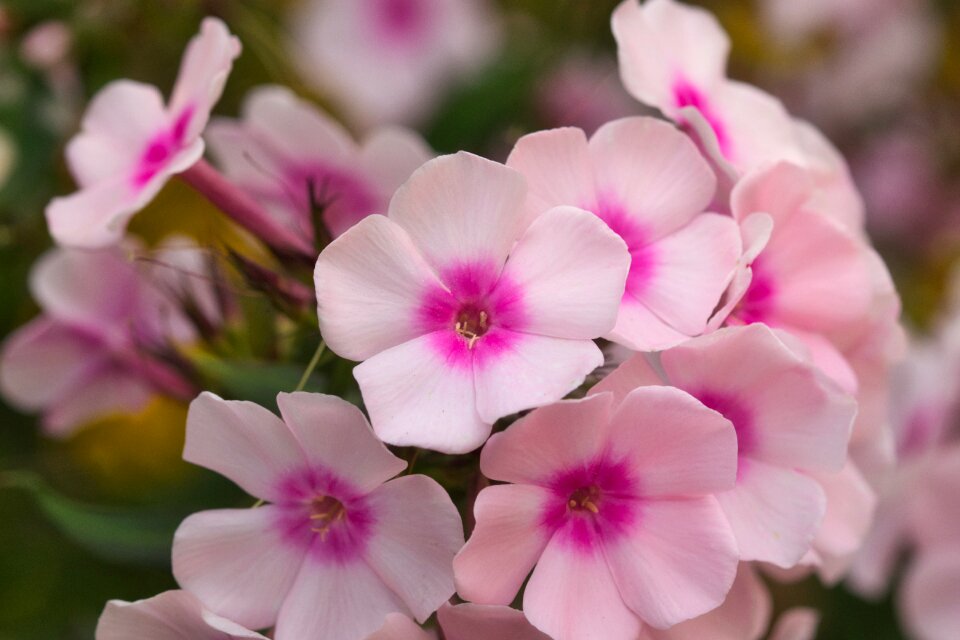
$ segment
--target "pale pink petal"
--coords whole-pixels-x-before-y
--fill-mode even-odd
[[[312,163],[321,157],[333,163],[347,163],[354,157],[358,150],[349,133],[336,121],[323,113],[310,103],[300,98],[285,86],[269,85],[253,89],[245,99],[242,112],[244,125],[263,137],[264,141],[276,155],[290,162]]]
[[[613,398],[611,394],[597,394],[584,399],[564,401],[542,407],[514,423],[505,431],[496,434],[489,439],[481,454],[480,466],[484,475],[495,480],[527,484],[547,485],[556,471],[576,467],[596,457],[606,444],[606,435]]]
[[[281,485],[284,478],[303,469],[308,463],[306,456],[288,427],[272,412],[254,403],[245,401],[226,401],[209,392],[204,392],[191,403],[187,418],[186,437],[183,456],[186,461],[211,469],[232,480],[251,495],[268,500],[280,500],[283,496]]]
[[[713,493],[733,487],[736,475],[737,453],[736,435],[731,423],[718,413],[706,407],[693,397],[677,388],[653,386],[636,389],[628,394],[618,406],[611,420],[608,449],[611,455],[624,457],[639,476],[639,490],[643,496],[675,496]]]
[[[668,0],[647,0],[643,5],[633,0],[624,0],[613,13],[612,28],[618,44],[621,79],[628,91],[640,101],[660,108],[669,114],[674,104],[672,90],[678,74],[684,79],[700,87],[708,87],[722,80],[730,47],[730,40],[713,14],[704,9]]]
[[[128,221],[142,205],[132,194],[132,189],[123,179],[99,183],[67,196],[54,198],[45,209],[46,220],[51,236],[58,245],[90,249],[95,249],[117,244],[122,238]]]
[[[625,242],[590,212],[572,207],[563,206],[551,209],[538,217],[529,227],[511,252],[502,274],[523,291],[524,331],[561,338],[580,339],[593,339],[605,334],[613,328],[630,264],[630,258]]]
[[[472,263],[493,264],[499,270],[524,226],[523,205],[526,193],[525,181],[518,172],[465,151],[431,160],[417,170],[395,194],[389,206],[389,218],[405,229],[431,265],[440,272],[455,264]]]
[[[900,597],[900,609],[907,627],[919,640],[952,640],[960,636],[960,553],[955,546],[922,552],[918,559],[914,561],[908,570],[901,588]]]
[[[185,50],[170,101],[170,112],[176,117],[188,109],[193,112],[186,134],[187,140],[199,135],[206,125],[211,110],[221,96],[234,60],[240,55],[241,45],[238,39],[230,33],[226,25],[217,18],[208,17],[203,20],[199,34],[193,37]]]
[[[858,394],[859,383],[856,372],[838,347],[823,335],[792,329],[790,331],[782,330],[775,330],[778,338],[795,352],[813,364],[828,377],[834,381],[841,389],[854,396]]]
[[[739,462],[737,485],[734,489],[715,495],[729,522],[739,546],[741,560],[768,562],[783,568],[790,568],[797,564],[810,549],[825,513],[826,501],[823,491],[816,481],[796,471],[741,457]]]
[[[476,410],[482,420],[491,424],[501,417],[559,400],[582,384],[588,374],[603,364],[603,353],[592,340],[572,340],[505,331],[490,331],[484,336],[510,337],[504,340],[505,346],[497,352],[474,362]]]
[[[391,613],[386,616],[386,621],[383,626],[379,630],[363,639],[365,640],[436,640],[435,634],[424,630],[407,616],[399,613]]]
[[[643,640],[702,640],[708,638],[712,640],[759,640],[766,629],[772,612],[772,602],[768,590],[751,565],[744,563],[738,565],[737,576],[723,604],[719,607],[703,615],[665,630],[647,629]]]
[[[649,360],[650,355],[640,353],[634,355],[622,363],[608,375],[589,390],[588,395],[606,392],[613,393],[616,405],[620,403],[630,392],[639,387],[652,386],[663,386],[667,383]]]
[[[740,231],[736,223],[728,217],[715,214],[705,214],[699,216],[683,228],[653,244],[651,249],[656,257],[654,271],[647,286],[637,297],[641,303],[672,328],[686,335],[697,335],[703,332],[723,293],[730,282],[741,255]],[[642,336],[635,336],[634,341],[642,341]]]
[[[794,607],[781,614],[769,636],[769,640],[814,640],[820,620],[820,613],[814,609],[798,607]]]
[[[168,591],[154,597],[134,602],[126,602],[115,600],[108,602],[98,622],[95,636],[96,640],[128,640],[135,638],[146,640],[266,640],[261,634],[245,629],[233,622],[207,611],[193,595],[185,591]]]
[[[529,186],[526,209],[528,222],[553,207],[567,205],[590,207],[595,204],[596,193],[587,140],[583,131],[577,128],[568,127],[536,132],[522,137],[517,141],[507,160],[507,165],[523,174]]]
[[[705,209],[712,199],[716,188],[716,177],[691,140],[669,123],[649,117],[633,117],[614,121],[601,127],[590,139],[589,148],[595,179],[598,204],[612,203],[624,209],[628,219],[637,225],[648,241],[654,241],[686,225]]]
[[[634,351],[657,351],[668,348],[686,341],[690,336],[680,332],[670,326],[630,294],[626,294],[622,300],[614,329],[604,337]]]
[[[360,409],[339,397],[322,394],[297,392],[278,394],[277,401],[283,420],[296,439],[309,461],[336,472],[337,477],[347,481],[353,489],[364,495],[399,473],[406,467],[406,462],[392,454],[376,436]]]
[[[258,190],[268,191],[275,188],[284,171],[283,161],[270,146],[265,135],[258,131],[252,131],[246,122],[222,117],[212,118],[204,132],[204,139],[217,167],[234,182],[252,192]]]
[[[156,391],[150,384],[123,366],[106,364],[100,367],[88,370],[80,382],[50,407],[43,416],[42,425],[47,434],[56,437],[63,437],[71,434],[76,428],[94,420],[114,414],[125,414],[136,413],[145,408]]]
[[[364,219],[341,236],[322,252],[317,262],[314,276],[318,300],[318,313],[321,332],[328,346],[340,356],[355,360],[363,360],[424,334],[420,317],[422,298],[425,292],[442,286],[405,231],[393,221],[375,214]]]
[[[212,611],[253,629],[260,629],[273,625],[302,564],[306,551],[303,547],[285,540],[278,525],[282,517],[281,509],[270,504],[256,508],[207,511],[194,514],[182,522],[174,537],[172,556],[173,574],[180,586],[196,595],[204,605]]]
[[[627,606],[652,627],[663,629],[708,612],[721,604],[729,591],[736,575],[738,558],[736,542],[723,514],[714,497],[650,501],[643,504],[636,524],[623,536],[604,540],[604,552],[620,594]]]
[[[840,472],[831,474],[820,472],[810,474],[821,484],[827,498],[827,509],[815,542],[815,549],[827,565],[819,570],[831,581],[838,579],[852,562],[854,553],[860,549],[872,523],[877,500],[874,492],[853,463],[849,462]]]
[[[107,356],[97,342],[58,322],[45,317],[40,317],[19,328],[7,337],[0,353],[0,388],[6,401],[24,410],[35,411],[44,408],[71,391],[85,376],[102,367]]]
[[[484,442],[490,433],[490,423],[484,422],[477,413],[473,367],[450,366],[444,353],[436,348],[437,334],[428,334],[377,354],[354,368],[354,376],[358,382],[375,432],[386,443],[401,446],[418,446],[448,453],[463,453],[474,450]]]
[[[168,120],[161,93],[153,86],[129,80],[117,80],[108,84],[95,95],[88,106],[82,121],[82,130],[84,134],[100,136],[115,144],[114,153],[130,158],[136,157],[146,146],[151,138],[165,129]],[[70,154],[71,170],[82,186],[88,186],[95,177],[107,178],[93,167],[80,166],[91,161],[96,163],[97,159]]]
[[[671,383],[699,397],[716,399],[718,410],[727,411],[739,433],[741,453],[772,464],[809,469],[839,469],[846,459],[846,447],[856,409],[855,401],[784,345],[768,327],[759,323],[743,327],[726,328],[696,339],[662,354],[661,361]]]
[[[752,214],[760,212],[770,215],[776,225],[782,224],[808,201],[813,191],[812,175],[801,167],[787,162],[779,162],[771,166],[767,166],[748,172],[735,186],[731,195],[731,209],[735,219],[744,220]]]
[[[435,481],[424,475],[412,475],[395,479],[382,485],[367,496],[367,501],[376,521],[376,530],[366,546],[365,561],[391,590],[396,593],[420,622],[425,621],[440,605],[451,597],[455,591],[452,564],[454,556],[464,544],[463,528],[459,514],[446,491]]]
[[[89,187],[95,184],[129,176],[139,160],[139,155],[147,143],[146,139],[139,142],[121,140],[99,132],[82,131],[69,141],[65,149],[65,157],[72,174],[80,187]],[[151,131],[145,131],[143,136],[149,136]],[[157,125],[163,127],[162,123]]]
[[[379,189],[386,202],[414,171],[433,157],[434,153],[419,134],[411,130],[398,127],[383,127],[375,131],[364,139],[360,150],[359,163],[364,172]]]
[[[477,497],[474,507],[476,526],[463,549],[459,551],[453,563],[458,593],[463,598],[477,603],[506,605],[512,602],[549,540],[550,530],[540,524],[552,495],[548,489],[530,485],[497,485],[483,489]]]
[[[640,632],[641,621],[625,605],[615,584],[603,553],[599,549],[573,553],[561,536],[555,536],[547,546],[526,586],[523,601],[523,609],[529,622],[555,640],[634,640]]]
[[[773,220],[767,213],[754,213],[739,221],[741,240],[743,251],[728,288],[723,298],[721,306],[713,314],[707,324],[707,334],[722,326],[740,302],[749,289],[753,278],[752,263],[766,246],[772,233],[773,227]]]
[[[388,615],[392,613],[410,614],[399,598],[361,558],[352,562],[323,564],[305,563],[284,601],[274,633],[274,640],[303,640],[309,638],[322,638],[326,640],[355,640],[363,638],[381,629]]]
[[[455,606],[445,604],[438,612],[438,619],[446,640],[541,640],[549,640],[548,636],[539,631],[528,622],[521,611],[505,606],[480,605],[467,603]]]

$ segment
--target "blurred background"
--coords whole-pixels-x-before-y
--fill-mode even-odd
[[[458,36],[471,45],[451,54],[432,52],[408,97],[392,98],[329,82],[331,62],[324,49],[358,45],[322,30],[325,0],[0,0],[0,338],[37,314],[27,283],[30,265],[51,245],[42,214],[48,199],[74,188],[63,159],[63,144],[76,130],[87,100],[110,79],[133,78],[170,91],[184,46],[205,14],[222,17],[245,45],[216,113],[235,116],[247,90],[263,83],[280,83],[317,102],[358,134],[376,122],[399,121],[419,129],[438,153],[466,149],[502,161],[516,138],[532,130],[573,123],[590,131],[605,121],[643,110],[620,89],[609,19],[613,0],[508,0],[477,2]],[[955,0],[717,0],[698,2],[715,12],[733,39],[729,76],[753,83],[782,98],[792,112],[822,128],[844,153],[867,203],[869,232],[894,274],[910,331],[919,337],[934,331],[957,297],[952,276],[960,253],[960,4]],[[108,598],[139,599],[175,586],[169,571],[169,540],[180,519],[197,509],[248,502],[232,485],[180,461],[186,406],[159,396],[137,415],[107,415],[63,440],[42,436],[35,419],[0,403],[0,640],[92,638],[97,617]],[[213,363],[207,377],[234,397],[265,398],[296,383],[317,337],[294,334],[287,344],[263,318],[270,314],[256,292],[243,292],[242,319],[232,330],[241,356]],[[823,588],[812,579],[774,591],[778,610],[799,603],[822,610],[821,638],[902,639],[897,611],[889,593],[867,602],[841,586]],[[131,230],[152,244],[175,232],[215,245],[227,225],[205,201],[173,182],[135,221]],[[376,87],[375,71],[361,65],[339,70]],[[435,62],[448,57],[457,64],[438,69]]]

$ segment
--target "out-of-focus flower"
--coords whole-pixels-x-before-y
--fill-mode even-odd
[[[534,568],[523,595],[523,610],[532,624],[555,639],[568,640],[590,637],[633,640],[646,625],[662,629],[705,613],[722,604],[737,574],[737,544],[713,494],[733,488],[736,474],[736,434],[730,422],[681,390],[665,387],[636,388],[615,407],[613,394],[603,393],[542,407],[491,438],[481,454],[481,471],[491,479],[512,483],[482,489],[474,507],[477,525],[469,541],[453,562],[460,595],[481,604],[509,604],[529,572]]]
[[[359,146],[339,124],[285,88],[273,86],[256,89],[246,98],[241,121],[217,119],[208,127],[206,138],[214,155],[227,176],[256,199],[285,227],[313,240],[315,222],[324,225],[323,235],[337,237],[362,218],[373,213],[385,213],[390,197],[415,169],[431,158],[432,154],[423,140],[414,132],[399,128],[384,128],[371,132]]]
[[[73,37],[67,25],[59,21],[49,21],[36,26],[21,40],[20,49],[21,57],[29,64],[41,70],[50,70],[60,65],[67,57],[72,47]]]
[[[550,207],[568,205],[590,210],[625,241],[631,255],[631,265],[615,328],[605,336],[634,350],[654,350],[672,346],[703,332],[712,313],[731,278],[741,252],[739,232],[730,217],[705,212],[714,195],[716,180],[693,143],[673,126],[652,118],[637,117],[619,120],[602,126],[589,141],[580,129],[564,128],[530,134],[519,140],[506,163],[526,176],[530,189],[527,200],[527,215],[533,218]]]
[[[478,69],[494,52],[498,39],[497,23],[486,0],[307,0],[292,15],[291,27],[294,37],[291,47],[293,60],[297,61],[306,78],[331,95],[353,121],[364,127],[390,122],[414,123],[427,117],[442,94],[450,85]]]
[[[820,620],[820,614],[815,610],[803,607],[795,607],[781,614],[769,636],[769,640],[814,640]]]
[[[575,54],[564,60],[543,79],[537,89],[537,104],[542,118],[550,127],[574,126],[582,129],[590,135],[604,124],[616,119],[636,114],[640,107],[624,90],[619,80],[615,61],[599,57],[590,57],[584,54]]]
[[[96,640],[129,640],[134,637],[143,640],[267,640],[263,635],[249,630],[204,608],[192,594],[184,591],[168,591],[151,598],[134,602],[110,601],[101,616],[96,631]]]
[[[582,383],[586,375],[603,363],[602,353],[592,340],[611,331],[630,262],[624,242],[591,213],[572,207],[556,207],[538,216],[531,224],[524,212],[526,189],[522,175],[504,166],[463,152],[435,159],[420,168],[390,201],[389,218],[370,215],[328,246],[318,259],[315,276],[321,331],[331,350],[344,357],[362,362],[354,371],[377,435],[390,444],[419,446],[450,453],[463,453],[479,447],[489,435],[492,423],[503,416],[558,400]]]
[[[613,391],[619,400],[636,387],[668,384],[686,391],[730,420],[737,432],[739,457],[736,488],[716,495],[737,539],[741,559],[769,562],[786,569],[795,565],[809,551],[826,509],[824,490],[804,472],[839,472],[846,462],[848,441],[856,409],[854,401],[815,368],[798,357],[765,326],[756,323],[747,327],[723,329],[660,353],[661,378],[642,353],[633,357],[600,382],[591,392]]]
[[[65,436],[83,423],[113,413],[135,412],[144,408],[153,394],[160,392],[183,398],[191,397],[196,390],[180,373],[156,357],[172,343],[189,341],[196,336],[190,324],[173,303],[125,258],[120,247],[92,252],[66,249],[53,250],[41,258],[32,270],[30,281],[33,296],[45,313],[12,334],[5,343],[0,361],[0,385],[7,400],[26,411],[43,411],[43,427],[52,435]]]
[[[381,628],[388,613],[399,612],[424,620],[454,593],[451,560],[464,541],[460,516],[444,490],[427,476],[415,475],[389,480],[407,466],[377,439],[360,410],[338,397],[304,393],[280,394],[277,399],[284,420],[252,402],[226,401],[205,392],[192,403],[188,420],[184,459],[227,475],[249,493],[271,503],[254,509],[205,511],[188,517],[177,530],[173,546],[173,572],[180,585],[193,593],[211,610],[256,630],[276,624],[275,640],[298,640],[323,637],[332,640],[358,640]]]
[[[46,214],[50,232],[60,245],[94,248],[115,244],[121,239],[130,218],[152,200],[172,175],[186,171],[200,160],[205,147],[201,136],[213,107],[220,97],[234,59],[240,54],[240,43],[218,19],[206,18],[199,33],[188,45],[169,103],[165,105],[161,94],[155,87],[127,80],[115,81],[100,91],[91,103],[83,119],[82,130],[66,147],[67,162],[80,188],[75,194],[54,199],[47,207]]]

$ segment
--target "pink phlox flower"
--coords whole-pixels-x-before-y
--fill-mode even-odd
[[[635,350],[664,349],[703,332],[710,316],[731,279],[742,249],[736,224],[727,216],[706,212],[715,192],[716,179],[692,142],[672,125],[649,117],[633,117],[605,124],[588,140],[580,129],[566,128],[533,133],[518,140],[506,163],[524,174],[530,186],[526,214],[532,218],[551,207],[568,204],[591,211],[625,241],[632,257],[630,270],[614,329],[604,336]]]
[[[308,238],[314,237],[314,207],[321,213],[322,233],[335,238],[366,215],[385,212],[391,196],[415,169],[433,156],[421,137],[412,131],[397,127],[383,127],[372,132],[359,144],[334,120],[285,88],[269,86],[254,89],[245,100],[241,120],[215,119],[207,129],[206,139],[225,174],[249,193],[285,226]]]
[[[337,397],[302,392],[277,396],[283,420],[254,403],[224,400],[205,392],[190,405],[184,459],[219,472],[268,504],[255,508],[206,511],[189,516],[176,531],[173,547],[173,573],[180,585],[196,595],[207,608],[253,629],[275,626],[275,640],[329,639],[361,640],[381,627],[387,615],[396,611],[423,621],[454,593],[451,560],[464,541],[460,516],[444,490],[427,476],[411,475],[389,480],[406,466],[404,461],[392,455],[376,437],[359,409]]]
[[[809,551],[827,510],[826,497],[818,482],[807,474],[815,472],[838,473],[847,461],[847,446],[856,409],[855,401],[815,368],[796,355],[765,325],[756,324],[744,327],[722,329],[659,354],[660,374],[643,354],[637,354],[600,382],[590,393],[612,391],[621,398],[634,388],[669,384],[683,390],[726,417],[736,429],[739,456],[736,487],[716,496],[735,533],[743,560],[765,561],[784,568],[795,566]]]
[[[500,30],[488,0],[309,0],[291,15],[291,55],[308,81],[328,93],[356,123],[363,127],[386,123],[414,124],[429,116],[436,104],[452,85],[477,71],[496,52]]]
[[[501,165],[463,152],[433,160],[418,170],[391,200],[388,217],[375,215],[365,218],[322,251],[315,273],[320,329],[330,349],[343,357],[363,362],[353,370],[378,437],[391,444],[420,446],[453,454],[474,450],[487,439],[493,422],[507,415],[557,400],[581,384],[587,374],[604,363],[602,353],[592,340],[608,333],[613,326],[630,261],[624,242],[592,214],[574,207],[554,207],[530,223],[524,214],[525,182],[521,174]]]
[[[8,402],[23,410],[43,412],[43,428],[51,435],[66,436],[86,422],[114,413],[140,411],[158,391],[177,397],[191,397],[196,391],[183,376],[155,357],[175,343],[191,340],[195,335],[178,308],[125,255],[121,247],[90,252],[72,249],[55,249],[42,256],[30,272],[30,291],[44,313],[6,338],[0,358],[0,388]]]
[[[732,532],[714,495],[734,487],[736,471],[736,435],[730,422],[681,390],[664,387],[634,389],[615,407],[612,393],[599,393],[582,400],[566,401],[540,408],[490,438],[481,455],[481,471],[491,479],[510,483],[483,488],[475,502],[476,529],[453,562],[459,595],[478,604],[508,604],[533,569],[523,594],[523,612],[533,625],[554,639],[634,640],[645,626],[663,629],[705,613],[723,603],[737,572],[738,553]]]
[[[92,100],[83,119],[81,132],[71,140],[66,149],[67,163],[80,189],[72,195],[56,198],[47,206],[46,215],[50,231],[58,245],[93,248],[115,244],[121,239],[130,218],[149,203],[172,175],[185,171],[201,159],[205,147],[201,136],[211,111],[221,94],[234,60],[240,53],[240,43],[219,19],[205,18],[199,34],[189,44],[183,57],[178,77],[169,102],[165,105],[159,91],[152,86],[128,80],[114,81],[102,89]]]

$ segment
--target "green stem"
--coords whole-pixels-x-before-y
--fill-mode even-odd
[[[310,377],[316,368],[326,348],[325,342],[321,340],[311,360],[303,374],[295,390],[296,391],[302,391]]]

